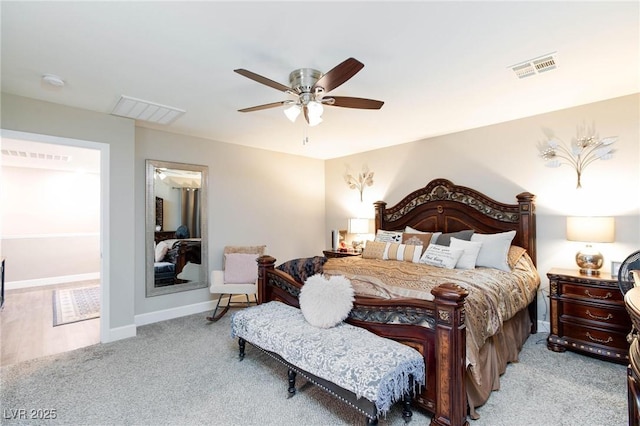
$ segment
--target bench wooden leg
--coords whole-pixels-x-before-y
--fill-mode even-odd
[[[288,382],[289,386],[288,391],[288,398],[290,398],[294,396],[296,392],[295,384],[296,378],[297,373],[292,369],[288,369]]]
[[[402,401],[403,405],[403,409],[402,416],[405,423],[406,423],[410,422],[412,417],[411,400],[412,399],[410,394],[405,394],[403,397]]]
[[[245,354],[245,347],[246,343],[245,339],[241,338],[238,339],[239,349],[239,358],[241,362],[244,358]]]

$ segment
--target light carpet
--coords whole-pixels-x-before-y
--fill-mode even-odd
[[[87,286],[85,287],[69,288],[57,289],[53,291],[53,327],[100,317],[100,286]]]
[[[230,338],[230,313],[216,323],[209,323],[199,314],[139,327],[137,337],[7,366],[1,369],[0,398],[4,415],[1,424],[26,424],[24,420],[9,418],[16,409],[55,410],[56,420],[29,419],[28,424],[79,425],[363,425],[363,417],[341,402],[300,378],[298,393],[288,400],[286,368],[249,345],[244,361],[239,362],[237,341]],[[479,408],[480,420],[470,420],[470,426],[627,425],[626,367],[568,352],[561,354],[548,351],[545,343],[546,333],[529,337],[522,351],[519,363],[511,364],[502,378],[500,390],[493,393],[487,404]],[[396,405],[380,425],[403,425],[400,407]],[[422,410],[415,410],[412,425],[428,424],[431,418]]]

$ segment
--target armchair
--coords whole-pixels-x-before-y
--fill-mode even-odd
[[[257,303],[257,288],[258,268],[256,260],[258,257],[264,255],[266,246],[262,245],[259,246],[225,246],[223,252],[223,270],[213,270],[211,274],[211,284],[209,289],[212,294],[219,294],[218,300],[215,308],[211,316],[205,317],[209,321],[216,321],[226,314],[229,308],[238,304],[249,306],[251,303],[249,296],[253,295],[254,300],[253,303]],[[245,294],[246,302],[232,302],[232,296]],[[224,296],[227,296],[226,304],[221,306],[221,302]]]

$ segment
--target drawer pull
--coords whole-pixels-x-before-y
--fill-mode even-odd
[[[611,292],[606,292],[608,293],[604,296],[592,295],[589,290],[590,289],[586,289],[585,292],[586,295],[592,298],[599,299],[607,299],[612,297],[612,296]]]
[[[613,318],[613,315],[610,313],[605,317],[594,315],[588,310],[587,309],[586,313],[589,317],[593,319],[606,321]]]
[[[586,334],[586,335],[589,339],[593,341],[598,343],[605,344],[609,343],[614,340],[613,339],[610,335],[606,340],[602,340],[597,338],[592,337],[588,331]]]

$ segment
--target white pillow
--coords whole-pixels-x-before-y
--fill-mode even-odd
[[[404,233],[417,234],[426,234],[430,232],[420,231],[418,230],[409,226],[406,226],[404,232]],[[433,232],[432,235],[431,240],[431,244],[435,244],[438,238],[442,233],[443,232]]]
[[[458,239],[454,237],[451,237],[449,247],[453,249],[462,249],[464,254],[459,258],[455,268],[458,269],[475,269],[477,258],[482,245],[482,242],[477,242],[462,240]]]
[[[455,268],[456,263],[462,255],[464,251],[459,249],[453,249],[448,246],[443,246],[432,244],[430,244],[420,259],[420,263],[428,264],[429,265],[451,269]]]
[[[257,254],[235,253],[227,253],[225,255],[224,284],[248,284],[256,282],[258,275]]]
[[[155,262],[161,262],[164,258],[166,254],[168,251],[169,247],[165,241],[161,241],[156,245],[155,250]]]
[[[328,280],[321,274],[317,274],[308,278],[305,282],[300,292],[299,301],[301,311],[307,322],[316,327],[323,328],[332,328],[346,319],[353,306],[354,296],[354,291],[349,280],[343,276],[331,276]]]
[[[482,243],[478,257],[476,262],[476,266],[481,266],[493,268],[509,272],[511,269],[508,263],[508,254],[511,243],[517,231],[508,231],[503,233],[491,234],[478,234],[474,233],[471,238],[471,241],[480,242]]]
[[[374,241],[381,242],[387,242],[402,243],[402,231],[394,231],[378,230],[375,237]]]
[[[406,226],[404,232],[405,233],[421,234],[428,233],[428,232],[418,230],[409,226]]]
[[[419,263],[422,252],[423,245],[410,245],[406,244],[386,243],[385,249],[383,253],[383,260],[390,260],[409,261],[415,263]]]

